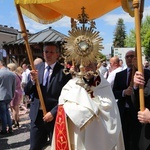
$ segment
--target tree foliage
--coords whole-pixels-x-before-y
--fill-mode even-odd
[[[144,49],[144,53],[147,58],[150,59],[150,29],[146,34],[144,39],[142,43],[143,43]]]
[[[130,34],[126,36],[125,43],[125,47],[135,47],[135,42],[136,44],[135,39],[135,30],[133,29],[131,29],[129,33]]]
[[[124,41],[126,37],[126,34],[125,27],[123,19],[119,18],[117,24],[114,34],[113,43],[113,47],[124,47],[125,45],[125,41]]]
[[[146,16],[146,17],[143,21],[141,25],[141,32],[140,30],[141,34],[141,46],[144,47],[144,53],[146,57],[150,58],[150,16]],[[125,42],[125,46],[128,47],[135,47],[136,43],[136,40],[135,29],[131,29],[129,33],[130,34],[126,36]]]
[[[143,23],[142,22],[141,31],[141,37],[142,45],[144,48],[144,53],[147,58],[150,58],[150,16],[146,16],[146,17]]]

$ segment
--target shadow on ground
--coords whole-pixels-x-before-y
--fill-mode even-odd
[[[19,128],[15,128],[14,127],[13,132],[12,134],[0,135],[0,149],[3,150],[29,150],[29,141],[30,137],[29,133],[30,129],[30,125],[29,114],[22,114],[20,117],[20,126]]]

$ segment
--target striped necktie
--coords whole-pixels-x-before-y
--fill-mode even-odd
[[[51,67],[49,66],[46,67],[47,70],[45,75],[45,79],[46,83],[45,81],[45,87],[48,87],[49,80],[49,76]]]

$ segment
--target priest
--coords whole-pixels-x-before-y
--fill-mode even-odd
[[[124,146],[122,133],[121,124],[119,113],[116,102],[114,96],[112,92],[111,85],[102,77],[104,76],[95,73],[97,69],[95,61],[94,63],[89,63],[86,67],[85,65],[84,74],[85,74],[83,78],[84,84],[79,84],[80,78],[76,77],[70,80],[63,88],[61,94],[59,98],[59,105],[56,120],[54,132],[53,137],[52,150],[112,150],[124,150]]]

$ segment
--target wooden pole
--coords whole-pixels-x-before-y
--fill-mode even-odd
[[[144,4],[144,0],[141,0],[139,12],[140,22],[140,27],[141,29],[142,18],[143,18]],[[134,65],[132,68],[132,79],[130,85],[132,87],[134,83],[133,79],[134,77],[134,75],[137,69]],[[137,43],[135,46],[135,55],[137,58]]]
[[[143,73],[142,58],[141,46],[140,31],[140,22],[139,7],[139,0],[133,0],[134,13],[135,17],[135,25],[136,37],[137,53],[137,60],[138,72],[139,70],[142,74]],[[144,96],[144,88],[145,87],[141,86],[140,85],[139,90],[140,106],[140,110],[144,111],[143,110],[145,109]]]
[[[21,29],[22,35],[24,39],[26,47],[27,52],[29,59],[29,60],[32,70],[35,70],[35,67],[33,62],[33,58],[29,44],[28,40],[28,36],[26,30],[25,24],[23,18],[20,8],[20,5],[18,4],[17,3],[16,7],[18,15],[18,17]],[[36,81],[36,86],[38,93],[41,106],[42,110],[43,110],[43,114],[46,115],[47,111],[46,113],[46,109],[43,98],[40,86],[38,79]]]

